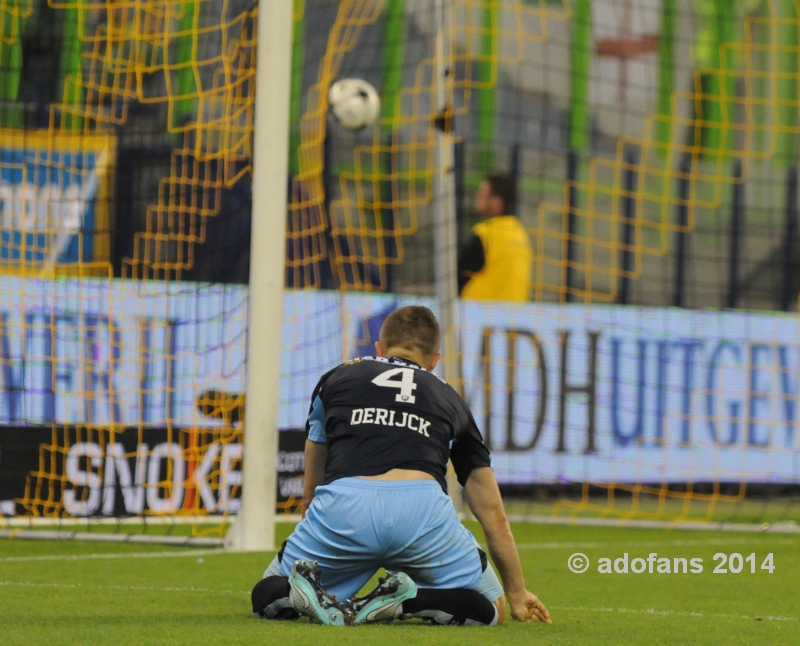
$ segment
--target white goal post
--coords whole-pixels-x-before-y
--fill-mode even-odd
[[[226,549],[237,551],[267,551],[275,548],[276,459],[278,447],[278,420],[282,317],[283,309],[285,240],[290,114],[290,94],[292,61],[293,3],[289,0],[261,0],[259,4],[252,193],[252,215],[249,292],[246,405],[241,509],[225,540]]]
[[[457,230],[455,196],[454,146],[452,128],[453,95],[452,91],[454,75],[450,24],[451,0],[436,0],[434,7],[436,24],[435,45],[435,77],[436,96],[435,112],[438,116],[436,131],[434,190],[433,206],[434,210],[435,289],[442,335],[442,365],[445,380],[458,390],[462,381],[460,347],[458,335]],[[454,472],[451,467],[448,471],[448,489],[454,505],[460,513],[463,509],[462,491]]]

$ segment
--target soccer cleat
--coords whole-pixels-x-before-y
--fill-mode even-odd
[[[349,602],[350,608],[354,616],[352,620],[354,624],[358,624],[390,621],[395,618],[396,611],[404,601],[415,597],[417,593],[416,584],[405,574],[401,572],[387,572],[387,577],[379,579],[379,585],[371,592],[362,598],[357,598]]]
[[[346,609],[322,588],[319,582],[319,570],[315,561],[299,560],[293,564],[289,579],[290,591],[290,601],[293,607],[299,614],[309,617],[312,622],[334,626],[346,626]]]

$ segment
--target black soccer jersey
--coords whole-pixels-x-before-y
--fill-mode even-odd
[[[490,465],[489,453],[467,405],[454,389],[432,373],[405,359],[368,357],[343,364],[323,375],[315,389],[306,427],[309,440],[328,444],[324,484],[345,477],[378,475],[395,468],[418,470],[432,475],[447,492],[446,475],[448,458],[452,459],[458,480],[463,486],[473,468]]]

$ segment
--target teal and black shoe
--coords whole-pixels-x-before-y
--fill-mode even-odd
[[[387,572],[387,576],[379,580],[379,584],[372,592],[361,598],[357,598],[348,602],[349,609],[352,613],[352,623],[357,624],[383,622],[390,621],[395,618],[399,606],[406,600],[416,597],[417,587],[413,580],[402,572]]]
[[[289,579],[291,604],[298,613],[309,618],[312,622],[332,626],[344,626],[349,623],[348,619],[349,611],[332,596],[323,589],[319,582],[319,571],[317,563],[313,561],[299,560],[293,564]]]

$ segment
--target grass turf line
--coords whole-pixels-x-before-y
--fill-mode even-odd
[[[160,546],[67,542],[0,541],[0,628],[3,644],[321,644],[484,644],[488,638],[494,644],[646,644],[653,646],[680,643],[725,644],[800,644],[800,611],[797,607],[797,577],[800,572],[800,538],[774,535],[687,534],[675,532],[608,528],[517,525],[513,526],[518,542],[527,546],[520,551],[528,584],[551,608],[554,626],[524,625],[512,621],[497,629],[430,627],[408,622],[336,630],[300,622],[265,622],[249,617],[249,592],[272,556],[265,554],[228,554]],[[600,575],[595,570],[598,557],[618,558],[626,551],[631,559],[655,552],[664,557],[701,557],[706,571],[696,575]],[[757,553],[757,567],[769,551],[774,554],[775,571],[737,574],[712,574],[715,552]],[[577,550],[587,554],[594,564],[586,574],[572,574],[567,567],[567,557]],[[115,555],[120,558],[70,558],[94,554]],[[280,525],[280,535],[286,536],[292,527]],[[28,557],[49,557],[45,560],[19,560]],[[470,523],[480,541],[481,531]]]

